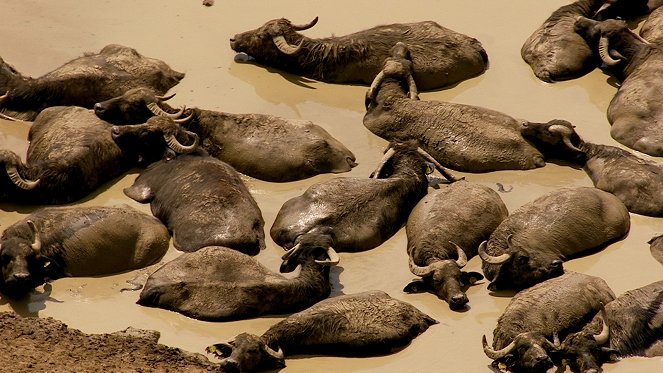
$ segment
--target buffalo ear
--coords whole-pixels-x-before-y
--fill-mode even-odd
[[[615,362],[620,360],[619,353],[617,350],[610,348],[606,347],[602,347],[601,350],[602,360],[605,361],[611,362]]]
[[[424,281],[419,279],[415,280],[414,280],[404,287],[403,291],[407,293],[418,293],[425,292],[427,291],[427,287]]]
[[[462,272],[461,275],[461,282],[464,284],[473,285],[477,282],[483,279],[484,279],[484,277],[481,273],[475,272]]]

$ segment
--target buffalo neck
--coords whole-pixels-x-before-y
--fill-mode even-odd
[[[615,41],[610,43],[611,48],[617,50],[628,62],[621,68],[617,67],[617,72],[616,77],[622,82],[625,80],[635,71],[654,53],[661,53],[661,49],[657,46],[653,46],[636,39],[636,35],[632,35],[629,39],[633,39],[625,42],[621,42]],[[630,31],[629,34],[633,34]]]
[[[392,101],[408,97],[407,92],[406,83],[396,79],[386,78],[380,85],[374,101],[369,107],[368,112],[370,112],[378,106],[384,108],[388,108],[391,102]]]

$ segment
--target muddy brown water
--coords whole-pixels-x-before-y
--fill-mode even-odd
[[[311,120],[321,125],[354,152],[360,165],[344,175],[321,175],[302,181],[278,184],[244,178],[262,210],[268,231],[280,206],[289,198],[299,195],[312,183],[342,176],[367,177],[378,162],[386,143],[362,127],[365,86],[327,84],[303,79],[247,63],[237,63],[227,40],[236,33],[252,29],[273,18],[285,17],[302,24],[319,15],[318,25],[304,33],[313,37],[342,35],[384,23],[434,20],[444,26],[480,39],[489,54],[491,65],[487,73],[444,90],[421,93],[421,99],[449,101],[483,106],[536,122],[557,118],[569,120],[587,141],[619,146],[610,136],[605,110],[616,89],[608,83],[608,77],[597,70],[579,79],[550,85],[538,80],[518,54],[523,41],[556,9],[568,2],[559,0],[540,2],[528,0],[473,1],[423,0],[411,5],[402,1],[385,0],[380,2],[288,0],[258,4],[246,1],[222,0],[207,8],[198,0],[148,0],[129,2],[60,0],[56,2],[29,0],[2,3],[0,56],[26,75],[39,76],[88,51],[96,52],[111,42],[134,47],[142,54],[164,60],[175,69],[187,73],[183,81],[170,91],[178,93],[173,104],[239,113],[262,113]],[[471,308],[465,312],[451,312],[447,304],[428,293],[408,295],[401,290],[414,276],[408,271],[405,234],[404,229],[377,249],[362,253],[342,253],[340,266],[333,271],[334,294],[380,289],[411,303],[440,321],[405,349],[393,355],[369,358],[299,357],[289,358],[284,372],[459,372],[489,372],[490,360],[482,353],[481,336],[486,333],[490,341],[496,321],[510,298],[489,296],[485,281],[467,291]],[[135,305],[139,292],[120,292],[128,280],[157,269],[157,264],[147,269],[104,277],[57,280],[19,303],[0,299],[0,310],[13,310],[24,315],[55,318],[87,333],[113,332],[130,326],[161,331],[161,343],[200,353],[211,343],[228,340],[241,332],[262,333],[281,317],[266,317],[235,322],[215,323],[194,320],[172,312]],[[632,227],[628,237],[597,254],[565,263],[567,269],[603,277],[617,294],[662,279],[663,267],[651,257],[647,240],[663,232],[663,220],[632,214]],[[514,188],[510,193],[500,193],[510,212],[543,194],[564,186],[592,186],[584,171],[550,164],[537,170],[463,174],[469,180],[497,189],[497,182]],[[110,206],[125,203],[149,213],[149,206],[133,202],[121,190],[133,183],[138,171],[134,171],[108,184],[77,204]],[[0,121],[0,147],[12,149],[25,158],[29,124]],[[662,358],[631,358],[604,366],[606,372],[663,372]],[[0,225],[3,229],[30,213],[33,208],[0,204]],[[282,250],[268,238],[266,248],[256,259],[277,271]],[[480,271],[480,258],[470,260],[466,270]],[[171,247],[163,262],[180,254]]]

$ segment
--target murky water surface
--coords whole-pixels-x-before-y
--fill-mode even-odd
[[[228,37],[259,26],[269,19],[285,17],[302,24],[319,15],[319,23],[305,34],[314,37],[341,35],[385,23],[433,20],[444,26],[479,39],[489,53],[491,68],[483,75],[445,90],[421,93],[421,99],[480,105],[533,121],[561,118],[574,122],[580,135],[591,142],[618,145],[610,136],[605,110],[616,89],[607,83],[609,77],[597,71],[574,81],[550,84],[537,80],[519,55],[521,44],[552,12],[567,1],[498,0],[482,1],[421,0],[414,3],[386,0],[378,2],[285,0],[276,2],[217,0],[213,7],[202,7],[201,1],[161,0],[125,1],[50,1],[22,0],[2,3],[0,56],[26,75],[39,76],[88,51],[96,52],[110,42],[135,47],[141,54],[162,59],[175,69],[186,73],[185,79],[171,91],[177,93],[173,104],[238,113],[261,113],[311,120],[322,126],[354,152],[360,165],[344,176],[368,177],[387,143],[362,127],[365,87],[327,84],[297,78],[251,64],[235,62],[235,53],[229,48]],[[467,291],[472,309],[461,313],[450,311],[447,304],[430,294],[405,294],[401,290],[414,276],[408,271],[405,230],[371,252],[341,255],[342,262],[333,272],[335,294],[381,289],[398,298],[409,302],[440,321],[398,354],[372,358],[299,357],[288,359],[284,372],[332,371],[337,372],[488,372],[490,362],[481,349],[481,335],[491,336],[497,319],[510,299],[489,296],[485,281]],[[57,280],[25,302],[0,301],[0,310],[13,310],[26,315],[51,316],[85,332],[112,332],[130,326],[160,330],[162,343],[201,353],[211,343],[227,340],[242,332],[261,333],[281,318],[269,317],[226,323],[201,322],[164,310],[136,306],[138,292],[120,292],[126,281],[156,267],[108,277]],[[647,240],[663,232],[663,220],[632,215],[632,228],[627,238],[592,256],[567,262],[566,268],[605,278],[616,294],[662,279],[663,267],[651,257]],[[500,194],[511,212],[540,195],[564,186],[592,186],[584,171],[550,164],[539,170],[465,174],[468,180],[497,188],[496,182],[513,187],[513,192]],[[261,208],[269,230],[280,206],[288,199],[301,194],[310,184],[340,175],[321,175],[304,181],[276,184],[244,178]],[[133,171],[77,204],[110,206],[125,203],[149,213],[149,206],[136,203],[121,192],[132,183],[138,173]],[[0,121],[0,145],[25,157],[29,124]],[[604,366],[606,372],[663,372],[663,360],[633,358]],[[1,204],[0,227],[5,228],[30,213],[32,208]],[[282,250],[268,238],[267,248],[256,258],[277,271]],[[479,257],[470,260],[466,270],[481,271]],[[180,254],[171,248],[163,261],[171,260]]]

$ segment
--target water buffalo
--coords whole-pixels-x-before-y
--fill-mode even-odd
[[[482,269],[487,279],[491,281],[489,290],[512,289],[522,289],[563,273],[563,261],[582,256],[603,248],[608,244],[625,237],[630,227],[630,218],[627,208],[616,196],[593,187],[576,187],[574,188],[562,188],[546,194],[522,206],[506,218],[494,231],[487,242],[482,243],[478,252],[483,262]]]
[[[232,249],[220,247],[206,247],[192,253],[185,253],[160,268],[149,277],[138,301],[139,305],[157,307],[175,311],[196,319],[212,321],[221,321],[243,319],[265,315],[273,315],[298,312],[329,296],[331,289],[329,278],[330,266],[338,264],[338,256],[323,236],[323,241],[305,240],[284,255],[280,272],[291,272],[301,264],[301,270],[295,278],[287,278],[268,269],[251,257]]]
[[[22,297],[35,287],[47,281],[69,276],[94,276],[115,273],[144,267],[156,263],[167,251],[170,237],[166,228],[159,220],[149,215],[138,211],[126,205],[115,207],[48,207],[40,209],[5,229],[0,238],[0,267],[2,271],[0,282],[2,293],[12,297]]]
[[[116,44],[106,45],[99,53],[83,55],[38,78],[32,78],[24,76],[0,58],[0,112],[11,118],[32,121],[42,109],[52,106],[79,106],[91,109],[95,103],[120,95],[129,89],[143,86],[151,88],[161,95],[180,82],[184,74],[173,70],[163,61],[143,56],[132,48]]]
[[[576,21],[575,30],[586,39],[590,45],[596,46],[607,71],[616,77],[621,84],[617,92],[610,103],[607,112],[607,117],[611,126],[611,135],[615,140],[632,149],[654,156],[663,156],[663,125],[660,120],[663,116],[663,107],[659,104],[658,85],[651,83],[658,81],[663,71],[663,49],[656,45],[650,43],[634,32],[630,31],[626,23],[619,20],[608,20],[599,22],[585,18],[581,18]]]
[[[456,309],[464,307],[469,301],[463,289],[484,277],[479,273],[461,271],[467,260],[477,255],[477,249],[480,243],[488,238],[493,231],[508,215],[508,211],[504,203],[495,191],[487,187],[462,180],[448,185],[443,185],[424,196],[411,212],[407,221],[406,230],[410,271],[414,274],[421,277],[407,285],[403,291],[410,292],[430,291],[449,303],[450,307]]]
[[[602,362],[617,360],[622,357],[633,356],[657,356],[657,352],[650,352],[649,349],[657,343],[663,341],[663,281],[658,281],[640,288],[629,291],[605,305],[605,309],[580,331],[567,336],[560,349],[564,356],[569,362],[572,371],[584,373],[599,372]]]
[[[642,25],[639,33],[643,38],[651,43],[659,44],[663,43],[663,7],[660,7],[650,13],[646,21]],[[663,0],[661,3],[663,4]]]
[[[307,25],[295,25],[285,18],[268,21],[260,28],[235,35],[229,42],[233,51],[245,53],[261,64],[278,68],[287,72],[330,83],[357,83],[370,84],[382,68],[382,64],[394,44],[399,41],[408,45],[415,55],[413,61],[416,81],[420,89],[434,89],[451,85],[482,74],[487,68],[488,57],[480,42],[475,39],[443,27],[432,21],[413,23],[382,25],[344,36],[312,39],[296,32],[312,28],[317,22],[317,17]]]
[[[368,250],[377,247],[398,231],[405,223],[410,212],[421,198],[426,195],[428,186],[427,172],[428,164],[417,146],[412,142],[391,144],[372,178],[358,178],[340,177],[314,184],[300,196],[292,198],[284,203],[277,215],[270,231],[271,236],[275,243],[285,248],[293,248],[300,236],[311,234],[320,234],[328,228],[333,232],[334,237],[332,245],[336,251],[353,252]]]
[[[207,351],[221,358],[220,369],[224,372],[251,372],[268,369],[276,369],[285,367],[284,356],[303,354],[342,356],[370,356],[387,354],[403,349],[416,337],[438,322],[408,303],[393,298],[383,291],[374,290],[356,294],[344,295],[324,300],[303,311],[292,315],[272,326],[260,336],[246,333],[239,334],[235,339],[227,343],[218,343],[208,347]]]
[[[151,115],[183,116],[175,121],[181,121],[182,125],[199,136],[203,147],[209,154],[229,164],[243,174],[263,180],[274,182],[285,182],[303,179],[322,173],[338,173],[350,171],[356,164],[354,154],[324,129],[310,121],[280,118],[276,116],[260,114],[234,114],[195,108],[180,112],[172,112],[172,108],[163,104],[164,98],[156,95],[150,89],[139,88],[125,92],[123,96],[95,104],[95,112],[100,118],[116,124],[145,122]]]
[[[547,155],[540,150],[556,149],[551,155],[564,159],[567,146],[557,134],[559,127],[572,127],[570,123],[562,120],[553,120],[547,123],[534,123],[515,119],[505,114],[481,107],[446,102],[418,100],[412,72],[411,53],[404,44],[399,43],[392,49],[392,57],[386,59],[383,70],[377,75],[366,96],[367,111],[363,119],[364,126],[377,135],[390,141],[410,139],[418,140],[421,147],[443,165],[455,170],[467,172],[484,172],[508,169],[531,169],[544,166]],[[522,134],[526,131],[546,134],[544,136],[525,139]]]
[[[7,174],[0,173],[0,197],[6,201],[34,204],[60,204],[75,201],[88,195],[103,183],[119,176],[135,166],[153,161],[161,158],[169,146],[180,152],[188,151],[173,135],[166,142],[166,129],[176,125],[168,118],[157,118],[150,123],[156,129],[155,136],[145,136],[139,142],[115,141],[117,129],[110,124],[101,120],[90,110],[73,106],[63,107],[59,106],[46,108],[40,113],[31,127],[28,136],[30,143],[25,164],[17,154],[7,150],[0,151],[0,163],[4,164]]]
[[[605,3],[593,17],[589,17],[601,21],[612,18],[616,18],[632,20],[636,20],[651,13],[653,11],[663,5],[663,0],[604,0]]]
[[[569,272],[555,278],[549,279],[530,288],[520,291],[513,297],[500,317],[494,330],[492,348],[487,343],[485,335],[482,340],[485,354],[494,361],[495,367],[504,364],[510,372],[545,373],[559,362],[559,338],[564,338],[570,333],[579,330],[599,311],[601,307],[614,299],[615,295],[603,279],[579,273]]]
[[[550,16],[525,42],[521,48],[521,55],[524,61],[529,64],[536,76],[543,81],[552,82],[573,79],[585,75],[597,67],[600,61],[582,37],[574,31],[575,20],[580,16],[591,18],[607,0],[579,0],[563,6],[553,12]]]
[[[662,264],[663,264],[663,235],[659,235],[652,238],[647,242],[650,244],[650,251],[652,255],[656,260]]]
[[[163,160],[152,164],[139,175],[132,186],[124,189],[125,194],[140,203],[150,203],[152,213],[162,221],[172,233],[174,247],[179,250],[189,252],[208,246],[225,246],[254,256],[265,247],[264,236],[264,222],[261,211],[237,172],[228,164],[205,154],[200,149],[193,153],[178,156],[170,160]]]

